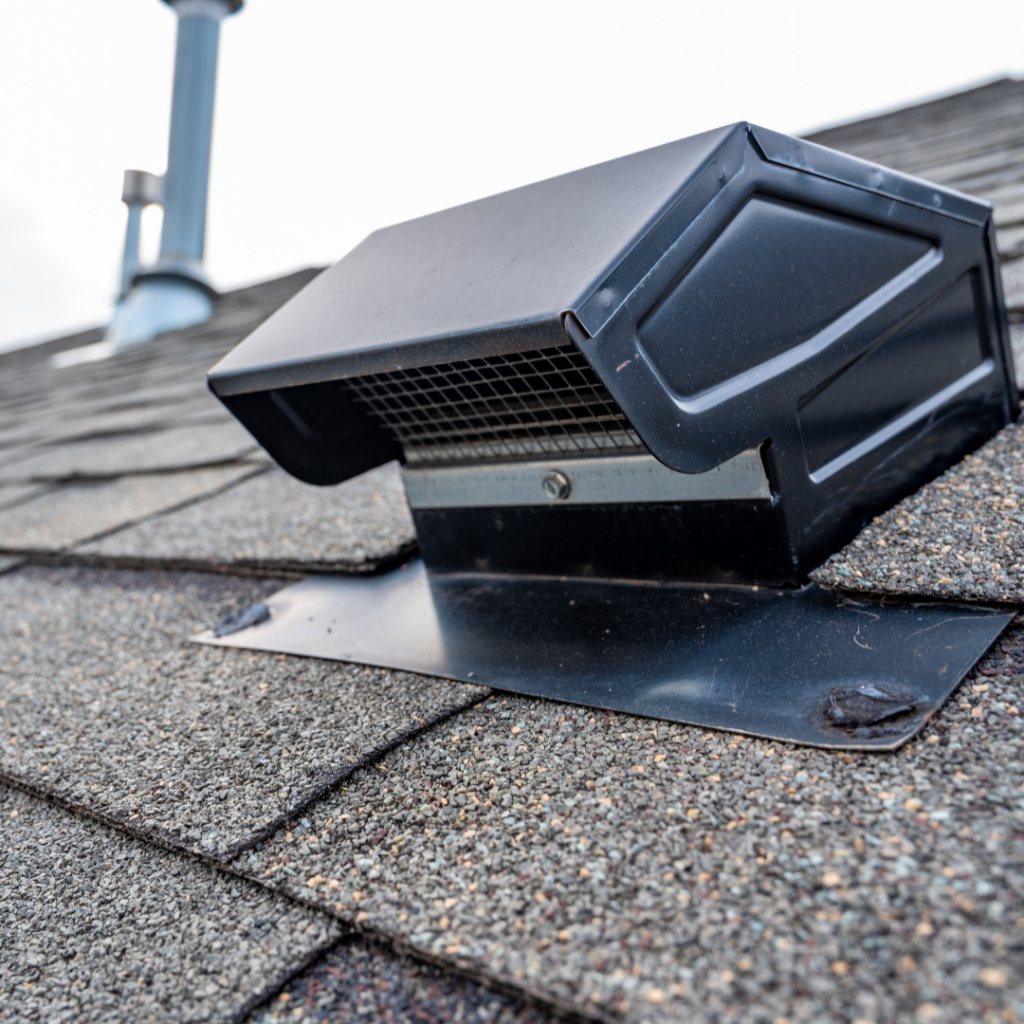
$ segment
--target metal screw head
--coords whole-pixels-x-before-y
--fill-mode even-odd
[[[552,471],[544,476],[541,482],[542,489],[547,498],[554,500],[563,500],[569,497],[571,488],[570,479],[560,471]]]

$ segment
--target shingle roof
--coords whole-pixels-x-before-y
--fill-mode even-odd
[[[987,85],[882,115],[815,132],[807,137],[812,141],[953,188],[994,204],[998,247],[1004,259],[1024,255],[1024,138],[1020,126],[1024,111],[1024,80],[1004,78]]]
[[[371,571],[405,558],[415,541],[396,472],[387,467],[335,488],[309,489],[275,470],[205,390],[205,370],[312,277],[312,270],[224,296],[211,323],[157,339],[108,361],[52,370],[51,354],[98,339],[97,331],[0,357],[0,1020],[243,1020],[266,995],[253,1020],[406,1020],[414,1003],[436,1020],[531,1021],[558,1015],[625,1021],[1009,1020],[1024,1016],[1021,926],[1024,921],[1024,744],[1019,709],[1024,681],[1024,630],[1010,630],[915,741],[893,755],[834,754],[496,693],[482,688],[341,663],[195,646],[187,638],[310,571]],[[1020,432],[1014,427],[882,518],[820,571],[823,583],[849,589],[1020,603]],[[1024,231],[1014,204],[1024,202],[1024,83],[1008,81],[815,135],[817,140],[994,199],[1010,298]]]

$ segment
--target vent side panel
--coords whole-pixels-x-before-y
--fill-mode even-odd
[[[773,199],[755,197],[747,202],[703,255],[653,311],[639,330],[640,342],[673,391],[682,397],[698,394],[808,340],[929,252],[931,242],[848,218]]]
[[[598,578],[787,586],[801,581],[786,539],[785,517],[781,504],[763,501],[697,502],[676,503],[585,505],[552,507],[417,509],[413,513],[421,553],[432,572],[479,572]]]
[[[814,472],[871,434],[980,366],[987,355],[976,299],[976,287],[973,273],[963,277],[905,325],[842,372],[803,406],[800,412],[800,423],[809,469]]]

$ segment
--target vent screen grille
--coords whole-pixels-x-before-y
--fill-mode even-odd
[[[646,450],[615,401],[575,346],[563,346],[350,378],[344,382],[398,438],[409,464],[444,464],[528,458],[547,455],[576,455],[642,452]]]

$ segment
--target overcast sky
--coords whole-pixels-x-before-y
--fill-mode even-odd
[[[223,23],[207,241],[207,267],[217,287],[229,288],[338,258],[378,227],[744,118],[792,134],[1006,74],[1024,74],[1024,4],[1020,0],[827,2],[667,2],[663,0],[392,3],[339,0],[248,0],[243,10]],[[120,260],[125,212],[119,197],[122,169],[165,170],[176,17],[161,0],[0,0],[0,348],[104,322],[109,315]],[[156,255],[160,212],[151,210],[144,225],[144,255]]]

